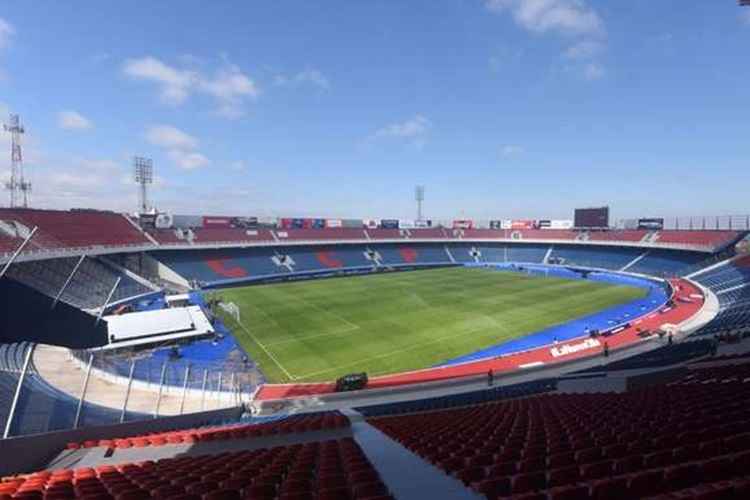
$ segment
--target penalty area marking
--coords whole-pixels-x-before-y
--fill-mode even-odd
[[[292,376],[268,349],[249,331],[241,321],[236,321],[242,329],[255,343],[261,347],[261,348],[278,367],[283,371],[287,378],[293,381],[298,379],[298,377]]]
[[[325,332],[303,336],[296,337],[290,336],[287,338],[269,343],[268,346],[277,346],[277,345],[303,341],[314,338],[333,336],[343,335],[359,329],[360,327],[356,325],[347,326],[343,329],[334,331]]]

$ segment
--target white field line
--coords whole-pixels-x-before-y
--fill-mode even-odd
[[[242,322],[237,322],[244,332],[249,335],[256,344],[261,347],[268,356],[284,373],[290,380],[296,380],[300,377],[296,377],[290,374],[284,367],[268,349],[246,328]]]
[[[347,324],[353,329],[359,329],[360,327],[354,323],[344,318],[337,314],[322,308],[307,300],[301,297],[293,295],[288,295],[291,297],[302,302],[312,308],[322,313],[330,315],[334,317],[340,321]]]
[[[280,324],[269,314],[261,308],[253,305],[250,308],[252,313],[254,314],[258,313],[258,315],[262,315],[269,323],[273,323],[277,328],[282,328]]]
[[[274,346],[287,343],[294,342],[303,341],[309,339],[330,336],[335,336],[351,332],[361,328],[354,324],[353,326],[346,326],[343,330],[325,332],[321,333],[303,336],[288,336],[285,339],[272,342],[267,344],[267,346]]]
[[[418,343],[403,347],[392,351],[369,357],[363,358],[353,362],[314,372],[299,376],[297,379],[302,379],[354,365],[380,358],[389,357],[417,348],[437,343],[447,339],[472,335],[479,332],[487,331],[486,327],[476,329],[451,335],[447,335],[442,337],[425,342]]]

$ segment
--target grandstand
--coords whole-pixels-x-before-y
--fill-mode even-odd
[[[750,212],[747,208],[747,96],[750,0],[675,3],[578,0],[493,0],[438,2],[230,2],[230,6],[167,0],[72,8],[64,2],[5,2],[0,10],[0,89],[0,184],[7,197],[0,200],[0,500],[750,500]]]
[[[157,229],[139,226],[137,218],[109,212],[0,209],[0,246],[7,315],[15,323],[4,331],[0,354],[0,417],[10,439],[0,441],[0,454],[28,445],[36,452],[3,463],[0,493],[21,498],[165,498],[173,494],[189,498],[405,498],[451,492],[447,497],[612,498],[614,490],[627,497],[667,493],[741,495],[744,487],[746,417],[728,394],[744,398],[749,266],[733,245],[746,236],[746,231],[587,231],[542,229],[362,228],[198,227]],[[573,280],[646,287],[647,297],[604,312],[482,349],[421,370],[371,376],[365,390],[347,395],[334,393],[334,382],[269,384],[267,356],[258,356],[217,312],[215,302],[230,294],[224,288],[373,273],[406,287],[406,270],[451,268],[457,277],[466,265],[487,276],[519,277]],[[202,311],[214,330],[208,338],[142,338],[126,349],[116,347],[113,316],[137,318],[146,312],[160,319],[142,330],[171,333],[180,328],[168,312],[191,307]],[[681,423],[711,393],[712,408],[727,417],[720,423],[701,413],[694,424]],[[675,442],[650,423],[661,418],[682,438]],[[406,477],[394,463],[410,464],[414,477]],[[594,421],[607,430],[583,433]],[[352,287],[339,278],[328,289]],[[487,370],[492,370],[494,387],[487,389]],[[601,336],[588,338],[592,328]]]

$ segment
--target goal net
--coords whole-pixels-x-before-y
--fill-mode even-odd
[[[220,302],[219,305],[226,313],[230,315],[239,323],[241,322],[240,309],[235,303],[231,302],[228,303],[224,302]]]

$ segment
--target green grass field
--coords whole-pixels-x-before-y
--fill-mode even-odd
[[[241,311],[241,324],[226,316],[225,321],[245,348],[259,364],[270,382],[330,381],[346,373],[365,371],[371,376],[429,367],[450,358],[466,354],[644,296],[646,292],[639,288],[576,280],[529,276],[522,274],[466,268],[443,268],[421,271],[381,274],[253,286],[221,290],[223,300],[237,304]]]

